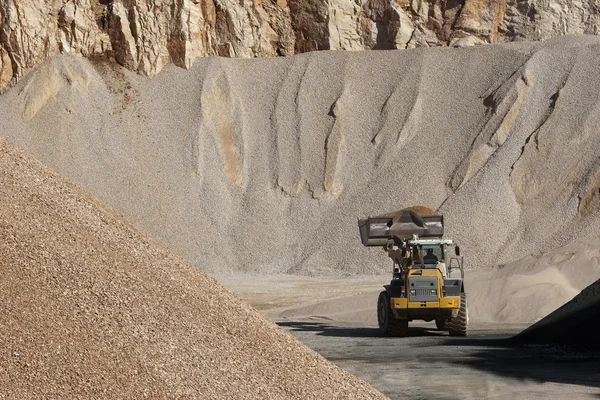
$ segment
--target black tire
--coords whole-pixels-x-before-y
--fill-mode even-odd
[[[443,331],[448,330],[446,320],[442,318],[437,318],[435,321],[436,327],[438,330]]]
[[[408,320],[404,320],[396,319],[391,308],[390,299],[386,291],[384,291],[379,294],[377,309],[377,313],[379,328],[381,332],[389,336],[393,336],[398,337],[407,335],[408,327]]]
[[[447,323],[447,327],[449,331],[450,336],[467,336],[468,328],[468,311],[466,293],[462,293],[460,306],[457,317],[453,318]]]

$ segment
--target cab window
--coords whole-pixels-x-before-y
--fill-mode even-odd
[[[435,244],[437,245],[421,245],[421,254],[423,258],[423,262],[426,264],[435,264],[444,260],[445,257],[443,245]]]

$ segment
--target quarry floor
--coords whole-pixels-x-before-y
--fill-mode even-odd
[[[451,338],[444,332],[437,331],[433,323],[411,322],[408,338],[384,338],[377,329],[374,300],[384,277],[375,276],[344,278],[304,278],[285,276],[219,276],[219,280],[229,289],[269,316],[279,325],[309,347],[340,367],[363,379],[392,399],[600,399],[600,352],[579,348],[561,348],[537,345],[517,346],[507,343],[506,339],[526,328],[526,324],[483,323],[471,320],[469,336],[465,338]]]

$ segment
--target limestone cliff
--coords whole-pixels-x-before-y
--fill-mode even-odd
[[[186,68],[199,56],[254,57],[286,55],[316,50],[337,49],[346,50],[391,49],[447,45],[458,46],[517,40],[540,40],[571,33],[597,34],[600,6],[597,0],[570,2],[566,0],[26,0],[2,0],[0,4],[0,90],[47,57],[61,53],[71,53],[86,56],[108,56],[129,69],[148,75],[154,75],[170,62]]]

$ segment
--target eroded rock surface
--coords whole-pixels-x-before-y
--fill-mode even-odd
[[[0,89],[49,56],[61,53],[72,53],[87,56],[109,56],[128,69],[152,76],[170,62],[187,69],[195,58],[202,56],[251,57],[290,55],[308,51],[334,49],[344,50],[393,49],[450,45],[459,47],[487,43],[520,40],[541,40],[560,35],[577,33],[598,34],[599,6],[595,0],[572,2],[563,0],[310,0],[69,0],[8,0],[0,4]]]

